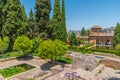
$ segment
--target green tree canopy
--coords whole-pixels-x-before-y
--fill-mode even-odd
[[[30,50],[31,52],[31,50],[33,47],[32,42],[28,37],[24,36],[19,36],[21,37],[17,37],[16,41],[15,39],[14,49],[17,50],[25,52],[23,53],[28,53]]]
[[[47,32],[50,21],[49,14],[50,16],[51,4],[50,0],[36,0],[35,7],[36,12],[35,13],[35,20],[37,28],[37,30],[39,33],[40,37],[42,37],[42,39],[46,39],[48,36]]]
[[[28,23],[27,32],[27,36],[31,39],[35,38],[37,35],[38,34],[36,25],[35,24],[35,20],[34,15],[32,10],[31,8],[29,15]]]
[[[64,35],[61,35],[63,30],[61,23],[62,20],[61,15],[60,4],[60,0],[55,0],[54,8],[52,20],[52,29],[53,27],[52,34],[52,38],[53,40],[58,39],[62,41],[62,36]]]
[[[82,36],[86,36],[86,31],[84,27],[83,26],[80,34]]]
[[[24,8],[22,5],[21,7],[20,0],[7,0],[6,4],[3,9],[3,12],[6,13],[5,22],[3,26],[2,31],[4,35],[9,37],[9,45],[8,50],[11,51],[13,50],[14,41],[17,36],[23,34],[25,31],[27,25],[27,21],[25,13]]]
[[[68,47],[64,44],[66,43],[64,43],[59,40],[51,41],[53,40],[47,40],[43,42],[39,48],[38,52],[39,50],[39,55],[40,57],[44,57],[52,60],[54,64],[54,60],[59,56],[63,56],[62,55],[66,54],[67,48]]]
[[[61,11],[62,17],[61,15],[62,19],[61,22],[62,32],[61,36],[62,34],[62,41],[65,42],[66,42],[67,38],[67,34],[66,25],[66,20],[65,9],[65,5],[64,0],[62,0],[62,13]]]
[[[73,46],[79,46],[81,42],[81,41],[77,39],[75,33],[73,31],[72,33],[69,37],[70,41],[70,45]]]

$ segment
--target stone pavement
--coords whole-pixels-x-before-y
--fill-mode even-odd
[[[0,69],[7,68],[8,67],[17,65],[25,63],[29,64],[33,66],[34,66],[36,67],[32,69],[22,73],[16,75],[6,79],[4,80],[26,80],[28,78],[33,78],[37,75],[42,71],[44,70],[41,70],[41,66],[44,64],[46,64],[46,61],[41,59],[37,59],[25,60],[19,60],[15,59],[13,60],[7,61],[0,63]],[[49,72],[47,72],[47,74],[52,74]],[[42,76],[38,76],[36,79],[40,77]]]

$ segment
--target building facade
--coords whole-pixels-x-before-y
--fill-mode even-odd
[[[109,31],[104,32],[102,28],[103,27],[97,26],[93,26],[91,29],[91,33],[89,37],[90,43],[92,43],[96,45],[107,46],[111,46],[113,44],[114,32],[113,33],[114,30],[112,26],[111,30],[111,32],[109,28]]]

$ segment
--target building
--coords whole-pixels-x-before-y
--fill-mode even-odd
[[[91,33],[89,37],[90,43],[92,43],[98,45],[107,46],[105,45],[109,46],[107,45],[112,45],[113,40],[114,36],[114,31],[113,33],[114,29],[113,27],[109,28],[103,30],[102,27],[98,26],[93,26],[91,29]],[[105,32],[104,33],[104,31],[105,31]]]

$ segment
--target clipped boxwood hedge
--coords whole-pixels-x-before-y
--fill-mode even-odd
[[[98,52],[109,53],[114,54],[118,56],[120,56],[120,51],[114,50],[101,49],[97,49],[93,48],[94,49],[89,49],[93,52]]]

